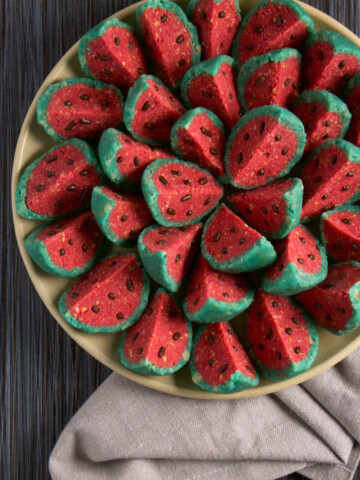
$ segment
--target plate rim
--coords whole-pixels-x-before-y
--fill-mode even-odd
[[[20,166],[29,128],[36,109],[37,100],[48,85],[57,81],[57,76],[64,63],[68,63],[77,51],[79,41],[77,41],[57,62],[45,78],[33,99],[27,111],[19,133],[12,165],[11,186],[12,217],[17,244],[28,275],[37,293],[52,316],[56,321],[74,341],[90,355],[116,373],[143,386],[168,394],[189,398],[208,400],[230,400],[253,397],[258,397],[277,392],[311,379],[338,363],[352,353],[360,344],[360,332],[354,339],[332,356],[298,376],[285,380],[271,383],[263,386],[259,386],[232,394],[218,394],[197,389],[194,384],[194,390],[187,389],[178,385],[156,382],[156,377],[140,375],[128,369],[105,354],[88,342],[86,338],[74,330],[61,316],[57,308],[46,299],[44,288],[40,286],[33,263],[25,248],[20,229],[20,224],[15,202],[15,193],[19,172],[16,166]],[[329,29],[339,32],[349,38],[360,48],[360,39],[349,29],[327,14],[310,5],[298,1],[305,11],[318,20],[327,24]],[[118,11],[108,18],[116,17],[121,19],[133,13],[139,5],[143,4],[147,0],[143,0]]]

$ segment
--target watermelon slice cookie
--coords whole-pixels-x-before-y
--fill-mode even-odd
[[[231,273],[237,273],[259,269],[269,265],[275,261],[276,257],[275,251],[271,243],[250,227],[244,222],[227,207],[222,204],[211,216],[206,222],[202,238],[201,249],[203,255],[214,269]]]
[[[290,170],[300,159],[303,153],[306,138],[304,128],[301,122],[293,113],[279,106],[273,105],[254,109],[245,114],[235,126],[227,140],[225,154],[225,167],[231,184],[238,188],[249,189],[262,186],[287,174]]]
[[[206,169],[215,176],[223,180],[227,179],[224,164],[224,152],[226,139],[224,126],[217,116],[213,112],[199,107],[189,111],[180,118],[174,125],[171,132],[171,143],[172,149],[178,157],[197,164],[201,167]]]
[[[76,328],[90,333],[119,331],[127,328],[135,322],[141,315],[147,304],[149,293],[149,280],[135,255],[130,253],[109,256],[91,270],[83,275],[72,285],[62,293],[59,303],[59,311],[66,321]]]
[[[328,90],[336,95],[340,94],[351,78],[360,71],[360,50],[352,41],[340,34],[334,31],[323,30],[318,32],[310,37],[304,46],[303,55],[303,89],[315,89]]]
[[[360,325],[360,264],[356,262],[353,261],[335,265],[329,268],[328,276],[323,282],[312,289],[301,293],[297,295],[297,299],[315,320],[332,333],[336,335],[342,335],[351,332]]]
[[[214,270],[201,254],[199,256],[197,262],[191,276],[187,289],[184,301],[184,311],[186,316],[192,321],[203,323],[208,323],[230,321],[248,308],[252,301],[254,296],[254,292],[245,276],[241,274],[233,274],[221,272]]]
[[[125,105],[125,115],[124,119],[126,127],[135,139],[154,145],[160,145],[169,142],[171,129],[175,122],[185,113],[185,109],[179,101],[175,97],[171,91],[167,89],[160,80],[150,75],[142,75],[130,90]]]
[[[102,183],[103,179],[101,171],[93,150],[84,141],[74,139],[58,144],[34,161],[26,168],[19,181],[15,195],[15,201],[18,214],[26,218],[46,220],[54,219],[85,208],[90,202],[93,187]]]
[[[194,64],[199,63],[201,50],[196,29],[192,23],[188,20],[184,12],[176,3],[165,0],[150,0],[136,8],[136,15],[138,27],[142,34],[150,58],[155,67],[159,77],[171,88],[179,87],[182,79],[187,70]]]
[[[360,261],[360,206],[345,205],[328,212],[323,213],[321,217],[320,226],[323,242],[326,246],[327,251],[335,262],[346,262],[351,260]]]
[[[339,139],[325,142],[312,153],[305,165],[300,176],[304,185],[304,199],[302,213],[302,219],[305,220],[319,216],[322,212],[330,210],[345,203],[353,203],[359,198],[360,180],[360,150],[350,143],[344,140]]]
[[[229,130],[231,130],[240,117],[240,106],[237,97],[235,81],[235,61],[230,57],[223,55],[202,62],[189,69],[183,79],[181,87],[181,92],[185,103],[188,108],[201,107],[205,108],[213,112],[219,117]]]
[[[138,195],[119,193],[106,186],[94,188],[91,200],[91,208],[100,229],[109,240],[116,245],[124,247],[130,247],[135,245],[138,237],[143,229],[154,222],[152,216],[144,200]]]
[[[300,292],[311,288],[323,281],[327,275],[328,263],[325,249],[309,230],[300,224],[284,239],[277,242],[274,246],[278,256],[277,261],[266,269],[261,287],[267,292],[276,295],[287,296],[294,295]]]
[[[178,160],[160,159],[155,161],[146,168],[142,178],[142,189],[145,200],[155,220],[161,225],[167,227],[178,227],[196,223],[214,209],[218,204],[223,194],[223,187],[210,173],[191,163]]]
[[[54,275],[65,277],[75,277],[85,272],[94,266],[105,250],[105,245],[104,238],[98,227],[91,211],[87,211],[78,215],[77,217],[59,221],[45,226],[41,226],[34,230],[25,240],[25,247],[32,258],[43,270]]]
[[[345,103],[341,101],[338,97],[325,90],[306,90],[299,95],[295,101],[292,110],[295,115],[302,121],[307,136],[305,148],[304,152],[307,153],[313,150],[325,142],[326,140],[340,138],[344,137],[349,127],[351,115]]]
[[[190,20],[197,28],[202,48],[202,59],[204,60],[221,55],[226,55],[230,54],[231,46],[239,24],[241,19],[239,3],[238,0],[190,0],[187,9],[187,15]]]
[[[259,383],[259,379],[256,370],[245,349],[238,339],[230,325],[224,322],[201,326],[194,337],[193,346],[190,361],[190,367],[192,379],[196,385],[205,390],[226,394],[237,392],[254,387]]]
[[[359,147],[360,145],[360,73],[354,76],[350,81],[344,91],[342,96],[347,105],[348,108],[352,115],[350,126],[348,132],[345,139]]]
[[[252,190],[233,193],[228,198],[229,202],[235,210],[250,226],[269,238],[280,239],[284,238],[297,226],[300,221],[303,195],[303,185],[300,179],[296,178],[289,178],[276,181],[268,185]]]
[[[37,120],[50,136],[56,140],[75,137],[83,139],[92,139],[100,137],[104,130],[111,127],[116,127],[122,122],[124,109],[121,91],[113,85],[103,83],[99,81],[85,78],[69,78],[49,86],[40,97],[37,104]]]
[[[272,295],[260,290],[256,294],[253,302],[249,309],[247,320],[247,340],[256,360],[256,364],[261,369],[265,377],[274,381],[284,380],[295,376],[309,369],[317,355],[318,347],[318,335],[316,330],[307,314],[290,298]]]
[[[80,40],[78,52],[80,64],[82,69],[86,75],[106,83],[115,84],[125,95],[141,74],[147,73],[145,56],[131,26],[114,18],[110,18],[96,26],[85,34]]]
[[[297,50],[289,48],[283,48],[285,49],[273,50],[262,55],[251,58],[241,66],[238,77],[237,82],[240,103],[245,111],[266,105],[278,105],[289,109],[299,92],[301,76],[301,55]]]
[[[174,292],[178,291],[193,262],[194,257],[200,243],[200,236],[202,228],[202,224],[191,225],[186,227],[172,228],[165,228],[156,224],[145,229],[140,236],[138,242],[138,248],[139,254],[145,269],[151,278],[168,290]]]
[[[153,375],[165,375],[173,373],[183,367],[189,361],[192,339],[192,330],[191,323],[186,320],[174,296],[160,288],[154,295],[148,306],[140,319],[123,334],[119,348],[121,361],[126,367],[139,373]]]
[[[291,0],[264,0],[249,11],[242,21],[235,38],[233,49],[233,56],[241,65],[252,57],[260,55],[272,50],[288,47],[300,49],[304,42],[315,31],[314,22],[308,13],[299,5]]]
[[[107,130],[102,135],[98,147],[98,153],[101,164],[107,176],[112,182],[129,190],[139,190],[141,187],[141,177],[143,172],[147,165],[159,158],[175,158],[171,153],[160,148],[150,146],[143,142],[138,142],[128,135],[118,130],[112,128]]]

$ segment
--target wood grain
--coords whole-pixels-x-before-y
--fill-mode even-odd
[[[110,372],[81,349],[64,333],[46,310],[32,286],[18,252],[12,222],[10,202],[10,183],[12,163],[17,139],[21,125],[32,99],[46,75],[73,43],[90,28],[108,16],[134,2],[130,1],[102,0],[2,0],[0,10],[0,37],[2,46],[0,56],[1,81],[0,89],[1,125],[0,159],[1,163],[0,220],[1,235],[0,246],[0,292],[1,298],[0,355],[1,388],[0,393],[0,476],[2,480],[49,479],[47,464],[50,453],[62,429],[82,404]],[[358,34],[360,30],[360,4],[358,0],[309,0],[308,3],[330,14]],[[296,474],[287,479],[302,478]]]

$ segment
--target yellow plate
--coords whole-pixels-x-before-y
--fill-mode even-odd
[[[30,107],[23,124],[19,137],[15,154],[12,178],[12,209],[17,240],[26,268],[37,291],[54,318],[73,339],[91,355],[114,371],[142,385],[171,394],[200,399],[233,399],[264,395],[292,386],[311,378],[343,359],[360,345],[360,329],[341,337],[334,336],[322,328],[318,328],[319,336],[319,353],[312,367],[306,372],[294,378],[280,382],[272,382],[263,378],[256,388],[229,395],[220,395],[204,391],[193,384],[187,366],[175,374],[162,377],[158,376],[142,376],[125,368],[120,364],[117,350],[120,334],[91,334],[82,332],[71,327],[60,315],[57,306],[59,295],[70,281],[49,275],[33,263],[24,246],[24,240],[29,233],[39,222],[21,218],[17,213],[14,201],[14,194],[19,179],[26,166],[55,143],[36,122],[36,106],[39,95],[52,83],[68,77],[85,76],[81,71],[77,56],[77,43],[65,54],[50,73],[39,90]],[[312,17],[318,30],[327,29],[339,32],[347,37],[360,47],[360,39],[338,22],[316,9],[304,4],[300,4]],[[135,11],[141,1],[118,12],[115,16],[125,22],[135,25]],[[240,0],[242,15],[259,2],[257,0]],[[185,8],[187,1],[181,0],[178,3]]]

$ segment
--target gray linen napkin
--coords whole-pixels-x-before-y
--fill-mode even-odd
[[[273,395],[233,401],[205,401],[180,398],[154,391],[114,374],[105,381],[76,414],[62,433],[51,455],[49,465],[53,480],[114,480],[212,480],[217,477],[228,480],[272,480],[296,471],[314,480],[351,480],[360,457],[360,348],[344,361],[313,379]]]

